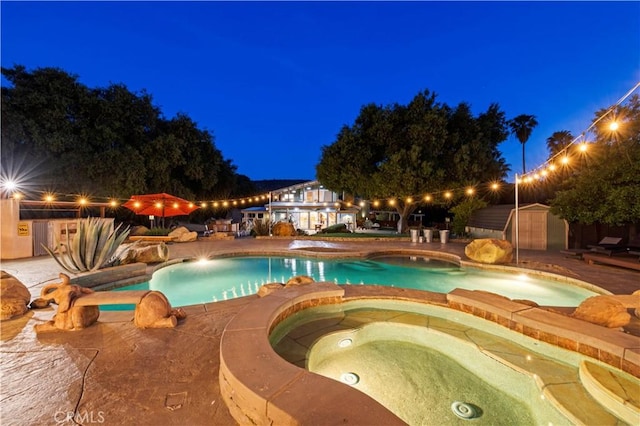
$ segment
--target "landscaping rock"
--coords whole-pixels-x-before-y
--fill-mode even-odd
[[[261,286],[256,294],[260,297],[264,297],[275,292],[280,290],[285,287],[280,283],[269,283]]]
[[[310,284],[315,282],[313,278],[309,276],[303,275],[298,275],[300,276],[295,276],[289,279],[285,284],[285,288],[295,286]]]
[[[513,248],[510,242],[505,240],[491,239],[477,239],[469,243],[465,248],[465,253],[468,258],[477,262],[488,264],[500,264],[511,263],[513,256]]]
[[[31,297],[29,290],[17,279],[10,274],[4,271],[0,271],[0,320],[7,320],[22,315],[28,311],[28,307]]]
[[[148,227],[142,226],[134,226],[131,230],[129,234],[131,236],[142,236],[146,235],[150,231]]]
[[[172,241],[177,242],[185,242],[196,241],[198,236],[197,232],[191,232],[185,227],[179,227],[169,233],[168,236],[172,238]]]
[[[125,251],[121,258],[120,264],[122,265],[140,262],[149,264],[150,263],[159,263],[167,261],[169,257],[169,251],[167,245],[163,242],[158,244],[140,245],[133,245]]]
[[[297,232],[295,228],[292,223],[286,222],[278,222],[273,225],[272,232],[273,236],[296,236]]]
[[[631,317],[624,304],[606,295],[601,296],[594,296],[586,299],[578,306],[571,316],[574,318],[611,328],[623,327],[629,324]]]

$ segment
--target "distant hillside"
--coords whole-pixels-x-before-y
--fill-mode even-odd
[[[265,192],[287,187],[306,182],[310,181],[310,179],[270,179],[268,180],[256,180],[252,182],[258,192]]]

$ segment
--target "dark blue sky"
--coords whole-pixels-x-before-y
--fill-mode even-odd
[[[640,2],[162,2],[1,2],[1,66],[58,67],[78,76],[90,88],[123,82],[131,91],[147,90],[168,119],[183,111],[215,136],[216,146],[238,166],[238,172],[255,179],[287,178],[314,179],[322,145],[330,145],[343,124],[352,124],[363,104],[406,103],[424,88],[437,93],[440,100],[452,106],[468,101],[477,114],[496,101],[510,118],[522,114],[534,114],[540,122],[527,144],[528,170],[544,162],[547,155],[545,141],[554,131],[569,130],[576,135],[587,128],[596,110],[611,106],[640,80]],[[521,145],[513,136],[499,146],[513,171],[521,171]]]

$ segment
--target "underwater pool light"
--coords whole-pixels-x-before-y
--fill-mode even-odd
[[[340,380],[344,383],[352,386],[358,383],[360,379],[358,375],[354,373],[350,372],[346,373],[344,373],[340,376]]]
[[[348,338],[344,338],[346,339],[343,339],[338,342],[338,346],[341,348],[345,348],[351,345],[352,343],[352,339]]]

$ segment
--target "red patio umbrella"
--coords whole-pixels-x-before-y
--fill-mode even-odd
[[[133,211],[139,215],[144,215],[162,217],[170,217],[187,215],[199,208],[193,203],[176,196],[165,193],[155,194],[133,195],[123,206]]]

